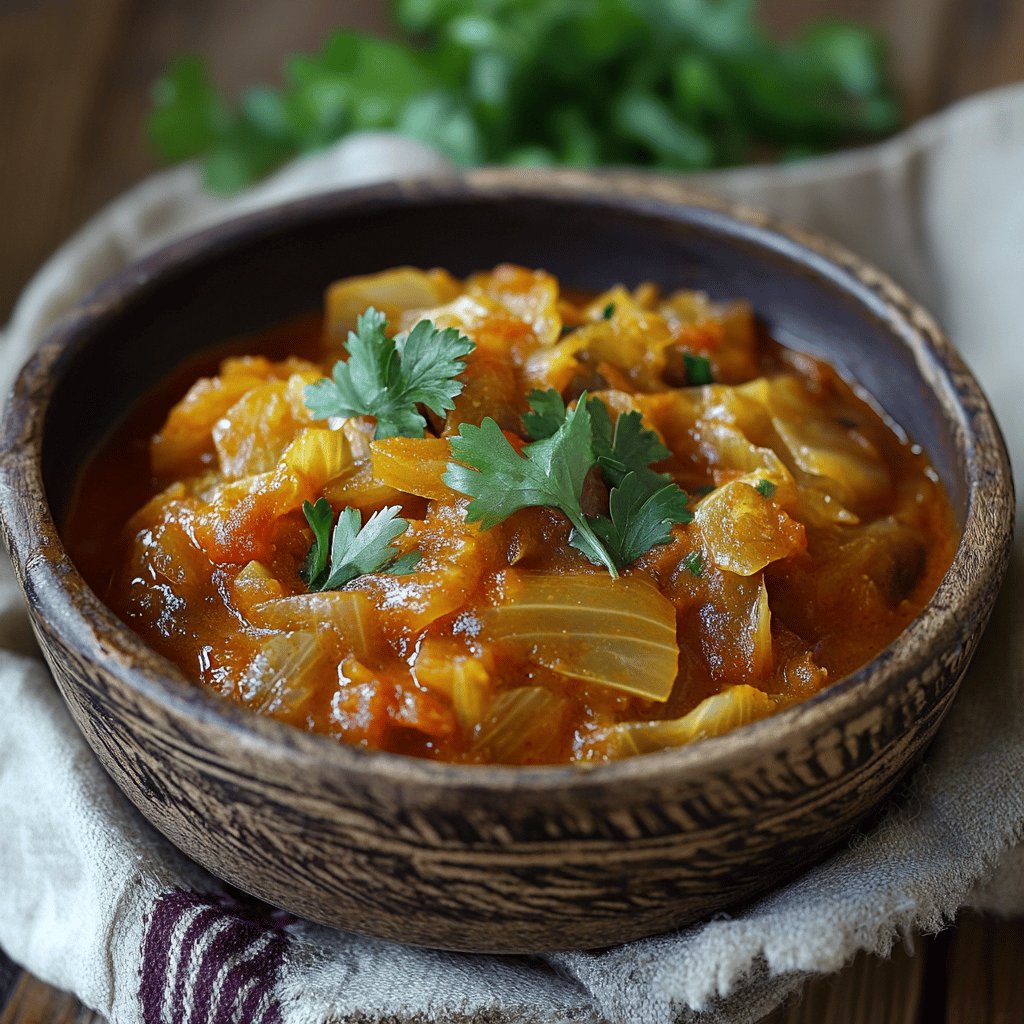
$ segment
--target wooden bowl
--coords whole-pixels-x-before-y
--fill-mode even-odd
[[[252,894],[315,921],[407,942],[470,951],[525,952],[610,945],[678,926],[755,895],[819,858],[879,805],[934,734],[953,699],[1005,573],[1011,533],[1012,485],[1003,441],[979,387],[929,315],[884,276],[832,244],[780,229],[758,216],[643,176],[602,177],[571,172],[480,171],[461,178],[344,191],[257,213],[171,245],[113,278],[59,324],[21,375],[4,417],[0,472],[4,530],[41,645],[78,726],[117,785],[163,834],[207,869]],[[746,297],[781,341],[823,355],[855,377],[928,453],[950,494],[963,534],[954,561],[933,599],[902,635],[867,666],[800,706],[717,739],[607,765],[528,768],[448,765],[350,747],[247,712],[199,689],[122,624],[87,587],[61,545],[60,528],[77,472],[98,441],[134,401],[189,355],[217,342],[319,307],[324,287],[334,278],[406,263],[467,273],[506,260],[549,269],[570,286],[598,289],[616,281],[704,289],[717,298]]]

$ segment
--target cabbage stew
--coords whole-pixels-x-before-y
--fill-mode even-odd
[[[773,342],[742,300],[718,306],[702,294],[616,286],[598,295],[567,292],[546,272],[505,265],[460,281],[445,272],[402,268],[337,282],[327,292],[325,313],[225,347],[214,363],[188,365],[133,411],[86,468],[66,529],[69,551],[90,584],[132,629],[202,686],[254,710],[350,744],[455,762],[529,764],[613,760],[715,736],[805,699],[863,664],[896,638],[929,598],[952,558],[956,536],[948,501],[925,457],[827,364]]]

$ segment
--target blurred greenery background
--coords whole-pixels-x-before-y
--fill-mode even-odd
[[[152,86],[181,54],[194,54],[204,59],[213,89],[229,111],[236,110],[249,90],[261,85],[288,91],[288,55],[304,53],[315,66],[332,31],[348,29],[429,47],[431,32],[416,28],[405,35],[396,31],[390,0],[80,0],[6,0],[0,3],[0,216],[5,228],[5,245],[0,248],[0,322],[5,319],[19,290],[49,252],[99,207],[162,164],[146,126],[152,110]],[[964,95],[1024,77],[1024,4],[1019,0],[764,0],[755,8],[757,31],[786,45],[800,39],[811,21],[854,22],[875,32],[886,42],[888,74],[906,124]],[[678,114],[672,73],[654,61],[660,80],[653,90],[682,130],[660,132],[665,108],[648,100],[652,90],[616,88],[617,109],[642,113],[629,127],[634,137],[605,136],[603,118],[596,148],[565,101],[548,104],[539,125],[522,117],[517,122],[541,130],[532,142],[511,136],[504,159],[587,161],[595,147],[601,160],[616,159],[615,149],[650,163],[683,165],[710,157],[717,165],[737,158],[784,159],[799,155],[801,144],[761,129],[726,129],[715,110],[717,90],[704,84],[708,64],[699,54],[679,73],[681,95],[699,98]],[[272,165],[268,152],[218,144],[205,151],[227,153],[208,173],[224,188]],[[318,144],[329,118],[295,134],[275,159],[293,148]],[[430,103],[408,115],[415,131],[431,130]],[[501,135],[491,123],[480,129],[486,158]],[[554,66],[572,67],[577,53],[547,49]],[[812,137],[811,148],[858,140],[857,131],[845,139]],[[711,60],[712,78],[729,77],[720,54]],[[488,60],[483,58],[477,87],[486,99]],[[277,100],[271,98],[263,113],[272,114]],[[458,149],[461,128],[448,143]],[[613,83],[602,81],[595,97]],[[662,153],[648,144],[653,135]],[[696,139],[684,127],[695,124]]]
[[[395,130],[437,148],[460,165],[495,163],[575,166],[638,165],[685,172],[766,159],[794,159],[883,136],[899,127],[901,111],[887,73],[887,50],[881,34],[852,21],[827,18],[810,22],[791,38],[774,37],[760,22],[752,0],[391,0],[392,38],[344,29],[331,32],[316,52],[286,56],[277,84],[249,86],[235,99],[216,90],[207,64],[199,56],[179,56],[155,85],[148,131],[158,153],[167,160],[202,157],[209,187],[226,192],[245,186],[285,160],[360,130]]]

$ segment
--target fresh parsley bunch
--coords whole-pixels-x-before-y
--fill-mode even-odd
[[[802,156],[889,133],[899,125],[899,111],[885,72],[885,50],[879,38],[867,29],[849,23],[818,23],[790,42],[773,41],[756,22],[749,0],[424,0],[394,0],[399,39],[391,41],[349,31],[332,33],[319,53],[288,57],[281,87],[254,86],[233,103],[214,87],[203,61],[193,56],[177,59],[155,85],[148,133],[159,155],[169,161],[201,157],[209,186],[225,192],[245,186],[294,155],[318,149],[358,129],[392,129],[438,148],[459,164],[498,163],[589,166],[633,164],[680,170],[705,169],[772,157]]]

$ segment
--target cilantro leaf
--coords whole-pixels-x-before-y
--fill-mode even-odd
[[[627,473],[634,472],[641,476],[649,474],[663,483],[668,481],[667,475],[654,473],[648,468],[651,463],[668,458],[671,454],[655,432],[643,426],[641,412],[634,410],[620,414],[613,425],[607,405],[600,398],[588,398],[586,402],[591,419],[593,455],[611,485],[617,485]],[[524,414],[523,421],[529,437],[534,440],[550,437],[566,419],[566,407],[559,392],[552,388],[545,391],[533,390],[527,398],[532,410]]]
[[[419,321],[408,334],[389,339],[385,315],[370,306],[358,319],[356,332],[350,332],[345,345],[349,359],[335,363],[332,376],[305,387],[305,401],[312,414],[319,419],[368,415],[376,419],[375,439],[397,436],[423,437],[427,423],[416,407],[421,404],[440,416],[455,407],[453,400],[462,390],[464,384],[456,378],[465,368],[465,358],[476,346],[454,328],[440,330],[427,320]]]
[[[613,317],[617,305],[613,302],[608,302],[602,310],[602,319],[609,320]]]
[[[486,417],[479,426],[463,423],[459,435],[450,439],[452,453],[457,462],[450,462],[442,480],[450,488],[473,498],[467,510],[467,522],[479,521],[482,529],[490,528],[522,508],[540,506],[557,508],[567,516],[583,543],[589,543],[588,556],[604,566],[613,577],[619,576],[614,560],[595,535],[580,505],[584,480],[594,461],[591,418],[585,393],[552,436],[527,444],[520,456],[493,419]]]
[[[706,356],[683,352],[684,367],[688,384],[692,386],[701,386],[714,383],[710,361]]]
[[[625,568],[656,545],[667,543],[671,538],[671,528],[674,524],[692,522],[693,516],[687,506],[689,498],[675,483],[662,481],[662,486],[652,492],[645,487],[642,478],[631,472],[609,494],[609,516],[592,517],[589,521],[605,550],[610,553],[619,568]],[[575,530],[569,542],[593,561],[600,562],[587,537],[578,536]]]
[[[564,422],[566,417],[566,406],[559,392],[553,388],[543,391],[534,388],[527,397],[531,410],[522,416],[524,426],[530,439],[536,441],[552,436]]]
[[[655,473],[649,469],[650,464],[668,458],[671,454],[655,432],[643,426],[641,412],[634,410],[619,414],[613,429],[607,406],[598,399],[592,399],[589,404],[594,424],[594,446],[595,456],[605,476],[611,484],[618,485],[628,473],[633,472],[642,477],[656,478],[664,484],[670,479],[666,475]]]
[[[767,479],[759,479],[755,488],[760,495],[766,498],[772,498],[776,491],[777,487],[775,483]]]
[[[313,591],[320,590],[325,579],[328,560],[330,531],[334,518],[333,510],[326,498],[320,497],[315,504],[305,501],[302,507],[306,519],[314,534],[314,542],[310,549],[303,567],[300,571],[300,576]]]
[[[332,516],[329,503],[321,497],[315,505],[305,502],[302,508],[314,533],[314,544],[307,559],[304,576],[311,592],[340,589],[361,575],[381,572],[401,576],[412,571],[421,556],[417,551],[398,556],[392,543],[408,529],[408,521],[398,516],[400,506],[388,506],[372,514],[364,525],[360,525],[360,514],[355,507],[346,507],[340,514],[331,539],[329,571],[327,565],[326,539]]]

